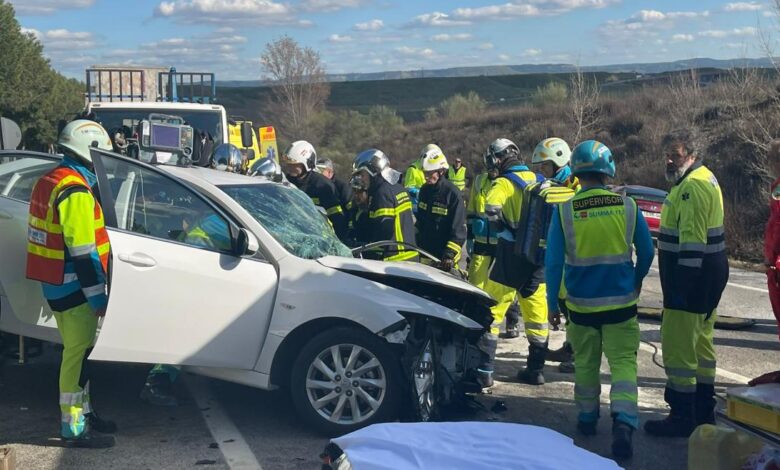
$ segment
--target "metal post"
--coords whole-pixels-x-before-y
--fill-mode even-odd
[[[19,335],[19,352],[18,363],[20,364],[24,364],[25,362],[25,337],[21,335]]]

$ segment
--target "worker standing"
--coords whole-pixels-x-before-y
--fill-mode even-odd
[[[425,181],[425,180],[422,168],[422,160],[428,149],[433,147],[438,148],[435,144],[428,144],[423,150],[420,157],[410,164],[404,175],[403,184],[409,194],[413,209],[413,213],[416,214],[418,208],[419,192]]]
[[[281,158],[282,169],[289,181],[308,195],[316,205],[324,209],[338,238],[346,241],[348,223],[345,211],[341,204],[334,185],[330,180],[315,171],[317,158],[315,149],[308,141],[294,141]]]
[[[600,369],[603,353],[607,358],[611,374],[610,402],[613,421],[613,454],[621,459],[632,456],[632,433],[638,427],[637,354],[640,338],[636,306],[643,279],[647,275],[654,256],[654,248],[647,224],[633,199],[610,192],[605,187],[608,179],[615,176],[614,160],[609,148],[596,141],[585,141],[576,147],[571,157],[572,172],[582,184],[582,189],[574,198],[555,209],[548,237],[545,257],[548,304],[552,314],[558,313],[558,294],[563,274],[566,291],[566,306],[570,314],[569,338],[574,347],[575,371],[575,400],[579,409],[577,429],[584,435],[595,435],[600,407]],[[632,258],[632,248],[636,249],[637,263],[635,267]]]
[[[453,183],[456,188],[460,191],[464,191],[466,184],[467,172],[466,168],[462,165],[462,161],[459,157],[455,159],[453,165],[448,168],[447,175],[447,179]]]
[[[403,243],[414,243],[414,224],[410,199],[408,193],[398,182],[400,174],[391,168],[389,158],[379,149],[368,149],[358,154],[353,163],[353,173],[350,183],[356,194],[366,193],[368,199],[367,204],[368,219],[361,219],[359,214],[355,215],[353,226],[357,231],[352,235],[358,240],[368,243],[382,241],[394,241],[399,243],[379,248],[373,252],[365,252],[369,256],[386,261],[418,261],[418,253]]]
[[[772,308],[778,324],[778,331],[780,335],[780,140],[774,140],[770,146],[768,157],[768,163],[770,174],[777,178],[770,188],[770,215],[765,229],[764,256],[767,275],[769,295]]]
[[[416,236],[417,246],[431,254],[440,260],[439,268],[447,272],[457,267],[461,256],[462,247],[466,239],[467,234],[466,223],[466,209],[459,190],[453,184],[444,177],[449,165],[444,154],[439,147],[433,147],[428,150],[423,158],[423,167],[425,182],[420,192],[416,225]]]
[[[89,120],[75,120],[64,126],[58,140],[58,146],[64,156],[60,164],[41,178],[34,187],[30,203],[26,272],[27,278],[41,282],[44,296],[53,312],[63,343],[63,349],[59,378],[61,425],[60,432],[66,447],[105,448],[114,446],[114,436],[91,433],[112,433],[116,431],[116,425],[97,416],[91,406],[90,393],[90,377],[87,358],[94,342],[99,318],[105,315],[108,301],[106,285],[110,247],[101,206],[91,190],[97,182],[90,152],[92,146],[109,151],[113,149],[109,134],[97,123]]]
[[[667,379],[664,397],[671,409],[667,418],[646,422],[644,428],[651,435],[673,437],[688,437],[698,424],[714,423],[716,358],[713,342],[713,330],[717,315],[716,309],[728,280],[729,270],[724,237],[722,194],[716,178],[710,170],[703,165],[695,149],[695,138],[692,131],[683,129],[667,135],[662,141],[666,162],[666,179],[674,184],[663,205],[658,243],[660,279],[663,293],[664,311],[661,328],[663,356]]]
[[[492,309],[493,321],[488,341],[497,342],[499,326],[503,322],[509,306],[517,297],[529,345],[529,352],[526,368],[518,372],[518,379],[528,384],[539,385],[544,384],[543,368],[548,348],[548,314],[546,300],[546,286],[544,282],[544,266],[538,266],[529,262],[513,263],[501,258],[515,251],[515,234],[522,218],[524,191],[519,185],[531,185],[543,180],[520,161],[519,148],[511,140],[500,138],[491,143],[485,157],[486,168],[497,172],[499,176],[492,185],[485,202],[485,212],[492,230],[498,234],[496,257],[490,272],[490,280],[485,289],[498,303]],[[492,349],[492,359],[480,367],[480,373],[485,378],[484,383],[492,383],[494,350],[494,346],[486,349]],[[515,280],[509,286],[508,276]]]
[[[467,229],[467,252],[469,257],[468,268],[468,282],[484,291],[489,280],[489,269],[493,259],[497,242],[497,235],[490,231],[490,225],[485,214],[485,200],[494,180],[499,175],[496,169],[479,173],[476,177],[469,193],[469,198],[466,211]],[[515,300],[506,311],[506,331],[504,337],[509,339],[519,337],[519,330],[518,326],[520,317],[519,309]]]
[[[532,159],[532,163],[545,178],[555,181],[572,189],[576,192],[579,188],[579,182],[577,177],[573,175],[570,165],[571,150],[568,144],[562,139],[553,137],[545,139],[536,146]],[[560,362],[559,371],[570,373],[574,371],[573,352],[567,327],[566,332],[566,340],[561,348],[549,352],[547,359],[556,362]],[[564,283],[562,283],[558,295],[558,301],[559,311],[563,313],[568,325],[569,320],[568,311],[565,304],[566,291]],[[560,323],[560,317],[551,317],[552,324],[556,326]]]
[[[352,189],[349,183],[337,177],[332,160],[328,158],[317,160],[317,168],[320,173],[333,183],[340,203],[345,212],[349,212],[351,206],[352,196]]]

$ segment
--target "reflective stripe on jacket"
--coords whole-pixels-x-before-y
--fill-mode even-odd
[[[570,201],[561,205],[559,211],[565,242],[565,269],[564,280],[567,291],[567,307],[572,311],[583,313],[622,309],[637,304],[634,265],[632,258],[634,234],[637,220],[637,207],[633,198],[621,196],[601,188],[594,188],[579,193]]]
[[[378,177],[378,186],[373,185],[369,192],[368,222],[365,226],[371,234],[359,234],[357,238],[362,238],[367,243],[381,241],[394,241],[410,243],[414,243],[414,221],[412,215],[412,205],[408,193],[400,184],[391,184]],[[386,261],[402,261],[417,260],[418,252],[399,244],[394,247],[390,245],[377,250],[381,253],[377,256]]]
[[[664,307],[709,315],[717,306],[728,279],[729,272],[723,225],[724,216],[722,194],[717,180],[713,173],[697,161],[672,188],[663,205],[658,243],[660,276],[664,298]]]
[[[45,175],[37,182],[32,192],[28,222],[28,235],[26,276],[30,279],[41,281],[45,297],[54,311],[63,311],[89,301],[93,309],[104,308],[107,303],[105,286],[110,247],[101,207],[94,197],[88,182],[82,173],[89,170],[66,157],[61,164]]]
[[[494,256],[497,239],[496,235],[490,231],[488,222],[485,212],[485,201],[493,182],[489,177],[487,172],[482,172],[476,177],[472,186],[467,207],[466,216],[468,233],[467,238],[474,240],[474,254],[488,256]]]
[[[440,259],[449,258],[457,262],[460,258],[462,246],[466,239],[467,232],[466,225],[466,209],[459,190],[448,180],[440,178],[437,183],[424,185],[420,192],[416,225],[416,233],[417,246]]]

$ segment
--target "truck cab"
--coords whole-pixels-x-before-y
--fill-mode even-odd
[[[192,143],[190,159],[198,166],[208,166],[212,150],[221,144],[230,142],[229,127],[226,110],[223,106],[216,104],[216,83],[213,73],[197,72],[177,72],[175,68],[149,67],[135,67],[117,68],[97,66],[86,70],[87,81],[85,116],[98,122],[108,131],[118,152],[126,153],[127,146],[134,143],[142,148],[144,144],[139,125],[153,116],[175,117],[184,124],[192,128]]]

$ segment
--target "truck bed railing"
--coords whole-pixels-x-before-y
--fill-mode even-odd
[[[196,72],[177,72],[175,68],[171,68],[170,72],[160,72],[158,75],[158,100],[163,101],[211,104],[216,102],[216,83],[214,73]]]
[[[100,102],[105,101],[112,102],[117,101],[121,102],[126,101],[145,101],[147,98],[144,93],[146,82],[146,78],[143,70],[131,69],[86,69],[86,95],[87,101],[91,102],[95,101]]]

